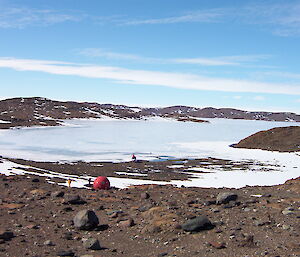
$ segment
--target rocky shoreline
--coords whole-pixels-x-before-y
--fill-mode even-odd
[[[81,189],[62,187],[55,184],[50,184],[43,178],[32,175],[28,176],[8,176],[0,175],[1,186],[0,215],[1,219],[0,244],[1,256],[134,256],[138,257],[147,256],[260,256],[300,256],[299,230],[300,206],[300,178],[291,180],[282,185],[267,187],[245,187],[240,189],[190,188],[182,188],[154,185],[135,186],[125,189],[115,189],[95,191],[88,189]]]

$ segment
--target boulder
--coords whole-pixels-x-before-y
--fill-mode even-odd
[[[99,222],[99,220],[97,216],[94,211],[90,210],[80,210],[75,216],[73,220],[74,224],[75,227],[81,230],[90,230],[98,226]]]
[[[216,199],[216,204],[226,204],[230,202],[230,201],[234,201],[238,198],[237,194],[236,194],[229,192],[222,192],[224,193],[219,193]]]
[[[14,233],[10,231],[6,230],[4,230],[0,229],[0,239],[7,240],[9,240],[14,237]]]
[[[195,218],[189,220],[185,223],[181,225],[182,229],[187,232],[198,232],[198,231],[211,229],[214,227],[210,221],[206,216],[202,215]]]
[[[95,250],[99,250],[101,249],[100,244],[98,240],[99,239],[93,238],[92,237],[90,238],[83,239],[83,246],[87,249]]]
[[[82,204],[86,203],[85,201],[81,199],[79,195],[67,194],[64,197],[64,203],[67,204]]]

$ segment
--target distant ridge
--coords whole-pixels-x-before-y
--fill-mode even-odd
[[[28,98],[13,98],[0,101],[0,128],[8,128],[20,126],[53,126],[60,125],[63,120],[77,118],[94,118],[99,119],[108,117],[118,119],[130,119],[141,120],[154,117],[171,118],[184,122],[188,121],[197,122],[204,122],[201,118],[215,118],[238,119],[254,120],[275,121],[289,121],[300,122],[300,116],[294,113],[284,112],[251,112],[229,108],[221,108],[219,109],[210,107],[204,108],[200,108],[185,106],[173,106],[161,108],[150,108],[132,107],[124,105],[102,104],[96,103],[82,102],[82,103],[70,101],[65,102],[52,100],[46,98],[36,97]]]

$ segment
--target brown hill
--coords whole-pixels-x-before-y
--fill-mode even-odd
[[[233,147],[239,148],[258,149],[274,151],[287,152],[293,152],[300,151],[300,126],[292,126],[288,127],[280,127],[258,132],[242,140],[237,144],[233,145]]]
[[[105,104],[82,102],[70,102],[56,101],[44,98],[36,97],[30,98],[13,98],[0,101],[0,128],[6,128],[28,126],[56,126],[61,124],[65,119],[84,118],[93,118],[100,119],[104,117],[108,117],[116,119],[130,119],[141,120],[153,117],[173,118],[179,121],[200,122],[204,122],[201,118],[214,118],[237,119],[255,120],[276,121],[285,121],[300,122],[300,115],[293,113],[283,112],[279,113],[267,112],[251,112],[227,108],[218,109],[209,107],[203,109],[194,107],[184,106],[174,106],[162,108],[144,108],[121,105]]]

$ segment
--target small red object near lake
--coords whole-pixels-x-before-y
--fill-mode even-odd
[[[96,178],[93,184],[93,188],[97,190],[101,189],[106,190],[108,190],[110,187],[110,183],[108,179],[106,179],[108,178],[104,176],[100,176]]]

